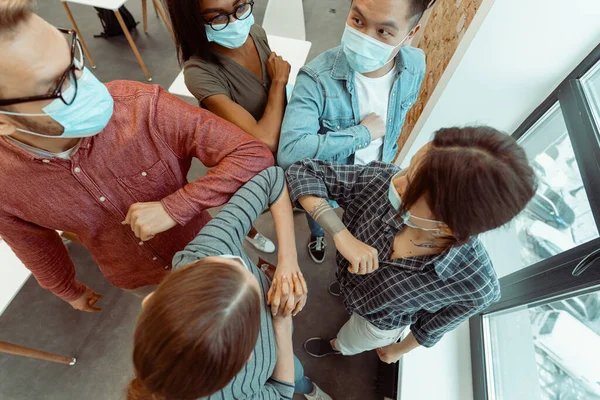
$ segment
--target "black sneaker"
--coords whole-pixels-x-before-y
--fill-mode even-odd
[[[312,356],[319,358],[324,357],[330,355],[337,355],[342,353],[332,348],[329,340],[318,337],[308,339],[304,344],[304,347],[307,353]]]
[[[330,283],[328,290],[330,294],[336,297],[340,297],[341,295],[341,287],[338,281],[337,280]]]
[[[314,262],[320,264],[324,262],[325,258],[325,252],[327,244],[326,240],[324,236],[318,236],[311,235],[311,240],[308,245],[309,253]]]

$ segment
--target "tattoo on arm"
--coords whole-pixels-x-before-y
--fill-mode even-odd
[[[345,225],[343,223],[337,215],[334,210],[329,204],[327,200],[321,199],[318,203],[313,206],[309,213],[314,220],[328,233],[333,236],[338,233],[346,229]]]

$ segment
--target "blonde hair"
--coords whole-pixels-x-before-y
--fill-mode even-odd
[[[35,0],[0,0],[0,36],[12,31],[20,24],[29,18],[33,13],[35,4]]]

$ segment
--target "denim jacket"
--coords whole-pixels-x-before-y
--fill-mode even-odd
[[[358,98],[355,92],[354,79],[354,71],[350,68],[342,47],[338,46],[320,55],[300,70],[292,95],[284,116],[278,152],[278,164],[286,169],[296,161],[309,158],[353,164],[355,152],[368,146],[371,141],[370,131],[360,124]],[[400,134],[407,113],[415,102],[425,73],[425,57],[422,50],[412,47],[403,47],[396,57],[396,78],[390,96],[386,134],[384,140],[382,161],[391,163],[398,149],[396,142]]]

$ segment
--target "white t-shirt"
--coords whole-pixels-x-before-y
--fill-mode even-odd
[[[375,113],[381,117],[383,121],[387,121],[388,110],[390,94],[395,80],[395,68],[391,68],[393,69],[383,77],[375,78],[370,78],[355,72],[355,86],[358,99],[360,118],[361,121],[371,113]],[[371,142],[369,146],[364,149],[358,150],[355,154],[355,164],[363,165],[373,161],[380,161],[382,157],[383,138],[379,138]]]

